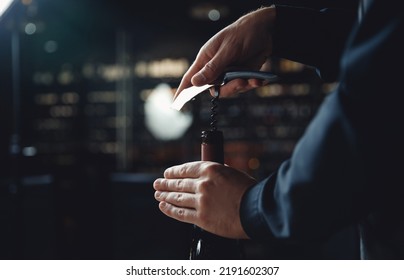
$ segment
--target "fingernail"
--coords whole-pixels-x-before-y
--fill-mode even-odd
[[[156,191],[155,194],[156,199],[157,198],[160,197],[161,193],[160,191]]]
[[[156,179],[153,184],[153,187],[156,187],[160,185],[161,181],[161,179]]]

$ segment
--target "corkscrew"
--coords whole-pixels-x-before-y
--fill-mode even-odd
[[[241,255],[238,240],[221,237],[208,232],[194,225],[194,235],[191,242],[191,246],[189,256],[190,260],[197,259],[239,259]],[[211,161],[224,164],[224,148],[223,135],[222,131],[217,129],[217,112],[220,86],[215,86],[213,96],[211,100],[210,130],[203,130],[201,136],[201,161]]]
[[[217,116],[218,102],[220,91],[220,86],[215,86],[214,89],[214,95],[211,100],[211,108],[210,123],[211,131],[216,131],[217,129]]]
[[[202,140],[201,147],[201,160],[213,161],[224,164],[223,132],[217,129],[217,114],[218,104],[220,92],[220,86],[218,85],[214,87],[214,92],[213,96],[210,101],[211,105],[210,110],[211,110],[210,119],[210,130],[202,131],[201,140]]]

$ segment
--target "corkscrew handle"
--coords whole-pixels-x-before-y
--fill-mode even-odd
[[[225,84],[230,81],[236,79],[254,79],[265,80],[269,82],[276,82],[280,79],[279,78],[278,76],[270,72],[258,71],[232,71],[230,72],[226,72],[223,77],[222,84],[222,85]]]

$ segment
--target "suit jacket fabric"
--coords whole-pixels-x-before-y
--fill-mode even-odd
[[[339,82],[336,90],[328,95],[296,146],[289,160],[285,161],[276,172],[247,191],[242,199],[240,213],[242,224],[247,234],[252,238],[266,240],[295,242],[299,243],[325,239],[346,226],[357,225],[360,233],[361,255],[362,259],[404,259],[404,184],[402,178],[404,171],[404,148],[402,105],[404,96],[402,71],[398,70],[404,66],[404,45],[401,39],[404,34],[403,12],[399,1],[373,0],[359,23],[349,10],[349,16],[342,17],[343,10],[312,9],[286,6],[278,7],[274,44],[274,54],[312,65],[331,81],[336,78]],[[307,39],[295,50],[296,46],[282,48],[292,42],[292,38]],[[341,27],[341,34],[327,34],[326,30],[329,26],[333,32],[338,32],[339,23]],[[306,14],[317,14],[305,22]],[[338,13],[329,17],[323,13]]]

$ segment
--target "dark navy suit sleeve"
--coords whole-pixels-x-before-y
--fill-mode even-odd
[[[358,218],[361,214],[361,209],[356,209],[363,192],[361,181],[363,177],[362,163],[356,148],[357,143],[343,108],[344,98],[341,94],[333,93],[325,100],[317,116],[307,129],[305,134],[298,143],[290,160],[284,162],[276,173],[252,188],[245,194],[241,208],[243,228],[251,238],[265,239],[272,238],[299,240],[316,240],[327,237],[333,232]],[[351,214],[356,213],[357,217]]]
[[[361,224],[367,237],[364,241],[374,240],[368,248],[383,248],[384,252],[401,251],[404,257],[404,244],[401,240],[404,233],[404,223],[401,216],[404,211],[404,190],[402,186],[404,150],[404,127],[402,123],[403,91],[403,79],[402,71],[395,71],[392,65],[404,66],[404,44],[400,37],[404,34],[404,25],[403,12],[398,1],[380,1],[374,0],[372,5],[359,25],[353,29],[342,56],[341,63],[340,83],[336,90],[327,96],[316,115],[297,144],[289,160],[285,161],[276,172],[247,191],[242,199],[240,211],[241,222],[247,234],[252,238],[286,240],[317,240],[328,237],[349,224]]]

